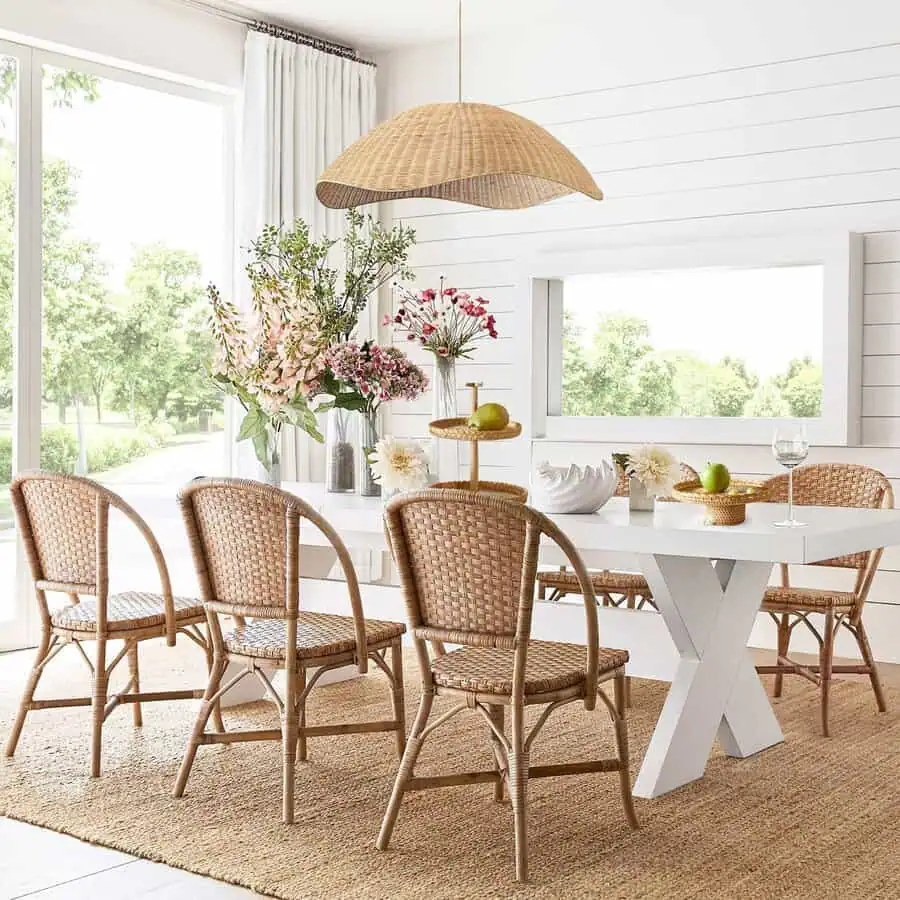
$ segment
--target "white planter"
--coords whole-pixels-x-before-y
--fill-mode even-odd
[[[655,498],[648,491],[638,478],[634,476],[630,476],[629,483],[629,509],[633,511],[654,511]]]

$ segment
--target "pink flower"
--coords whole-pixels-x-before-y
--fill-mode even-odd
[[[426,322],[422,326],[422,331],[423,335],[427,337],[434,333],[436,329],[434,325]]]
[[[389,314],[385,314],[382,321],[382,326],[385,327],[391,324],[394,320]]]
[[[438,348],[438,355],[445,358],[449,356],[449,349],[446,347],[442,347]]]
[[[447,288],[442,291],[443,296],[449,297],[453,297],[457,292],[457,288]]]
[[[421,294],[422,299],[429,301],[433,301],[436,297],[436,290],[429,288],[422,291]]]

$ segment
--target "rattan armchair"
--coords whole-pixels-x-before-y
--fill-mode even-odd
[[[142,693],[139,670],[139,643],[165,637],[169,646],[175,646],[177,634],[184,634],[202,648],[211,668],[212,650],[206,634],[200,628],[207,620],[199,600],[173,597],[168,571],[160,548],[149,526],[120,496],[91,480],[76,476],[39,472],[17,476],[11,486],[12,502],[33,581],[41,620],[40,644],[6,748],[6,756],[13,757],[28,713],[35,710],[84,706],[92,707],[91,776],[98,777],[101,771],[102,729],[109,714],[121,704],[132,704],[134,726],[142,726],[142,702],[201,698],[203,690],[184,690]],[[109,509],[121,512],[140,532],[150,549],[161,582],[161,594],[134,591],[109,595]],[[43,671],[54,657],[69,645],[74,646],[92,674],[91,697],[34,700],[34,696]],[[110,677],[120,661],[128,657],[129,678],[123,690],[109,694]],[[46,595],[49,591],[68,594],[69,604],[51,611]],[[107,643],[121,639],[123,645],[111,661],[107,663]],[[216,728],[224,731],[218,704],[214,709]],[[93,662],[81,645],[94,641]]]
[[[428,490],[394,498],[385,509],[386,530],[398,568],[422,679],[422,696],[376,845],[382,851],[388,847],[405,791],[490,782],[499,801],[507,784],[514,815],[517,880],[527,880],[527,797],[529,778],[597,772],[618,772],[627,822],[638,827],[632,801],[624,704],[624,672],[628,651],[599,648],[596,603],[589,575],[572,543],[548,518],[523,504],[458,490]],[[562,549],[579,578],[585,601],[587,646],[530,640],[538,551],[543,534]],[[551,713],[566,704],[580,700],[588,711],[594,709],[598,695],[612,718],[617,746],[617,757],[553,765],[530,765],[530,749]],[[413,769],[425,738],[459,712],[466,709],[479,712],[488,727],[494,758],[493,769],[419,778]],[[452,697],[457,703],[429,722],[436,696]],[[462,646],[429,659],[428,641]],[[524,725],[525,706],[544,706],[529,732]],[[597,684],[613,680],[615,702],[610,700]],[[508,734],[503,723],[507,707],[512,723]]]
[[[209,682],[174,788],[174,797],[182,797],[199,745],[268,740],[281,741],[283,765],[283,820],[288,825],[294,822],[295,759],[306,760],[308,737],[357,733],[394,732],[399,757],[404,753],[406,731],[401,641],[405,625],[364,619],[358,581],[349,553],[337,533],[313,508],[293,494],[255,482],[235,479],[196,479],[180,492],[179,499],[199,580],[215,657]],[[355,664],[363,675],[371,660],[382,670],[390,682],[393,714],[391,719],[358,723],[309,725],[306,716],[307,696],[326,671]],[[299,538],[302,519],[319,530],[334,550],[345,575],[352,617],[300,610]],[[216,701],[249,674],[257,676],[280,713],[280,729],[209,733],[205,728]],[[273,669],[285,671],[285,696],[279,696],[270,677]],[[223,634],[221,616],[234,617],[235,629]],[[222,684],[229,663],[240,669]]]
[[[852,591],[825,590],[798,587],[791,584],[787,565],[781,565],[781,586],[767,589],[761,608],[770,615],[778,627],[777,664],[756,666],[759,674],[775,674],[774,696],[781,696],[784,674],[801,675],[819,686],[821,699],[821,723],[824,736],[829,736],[829,690],[833,675],[844,673],[869,675],[879,711],[887,710],[876,663],[862,622],[863,608],[884,550],[879,549],[822,561],[814,565],[856,570],[855,586]],[[832,506],[870,508],[893,507],[893,493],[890,481],[879,471],[860,465],[827,463],[797,467],[793,475],[795,505]],[[800,623],[813,634],[819,646],[819,665],[801,665],[788,657],[792,633]],[[856,639],[863,660],[862,664],[833,664],[835,636],[842,626]],[[780,475],[768,480],[770,502],[787,502],[788,475]],[[820,615],[823,621],[821,630],[816,627]]]

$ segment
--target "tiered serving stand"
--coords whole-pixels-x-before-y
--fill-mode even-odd
[[[432,487],[468,490],[477,493],[494,495],[508,499],[515,499],[523,503],[527,501],[528,493],[527,488],[505,482],[483,481],[479,480],[479,443],[483,441],[493,441],[506,440],[518,437],[521,433],[521,423],[509,422],[503,429],[491,430],[478,429],[468,425],[468,417],[458,417],[435,420],[430,423],[429,428],[431,435],[438,439],[469,442],[470,448],[470,469],[468,481],[448,481],[435,483]],[[465,385],[472,390],[472,414],[479,408],[478,393],[481,383],[470,382]]]

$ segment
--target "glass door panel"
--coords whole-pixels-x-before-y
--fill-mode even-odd
[[[49,470],[89,475],[122,494],[146,517],[163,544],[169,564],[193,588],[192,570],[175,499],[178,489],[195,476],[224,474],[227,461],[222,399],[206,375],[213,351],[204,286],[211,280],[221,283],[225,267],[226,195],[225,109],[221,104],[153,87],[157,82],[129,77],[127,81],[59,65],[43,69],[43,321],[41,432],[41,466]],[[155,568],[130,529],[112,530],[128,560],[129,586],[154,589]],[[113,566],[113,588],[122,568]]]
[[[15,531],[9,491],[12,472],[15,429],[13,420],[14,360],[15,269],[17,208],[16,168],[18,143],[17,122],[19,68],[16,58],[0,55],[0,647],[9,646],[22,618],[16,591],[16,550]]]

